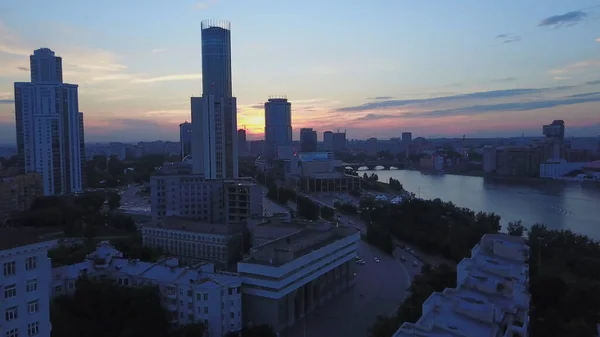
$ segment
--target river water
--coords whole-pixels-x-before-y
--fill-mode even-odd
[[[584,186],[578,183],[569,183],[553,181],[514,181],[490,179],[478,177],[451,175],[423,175],[419,171],[401,170],[370,170],[358,172],[361,176],[364,172],[377,174],[380,182],[388,182],[390,177],[399,180],[407,191],[412,192],[424,199],[432,199],[439,198],[444,201],[450,201],[458,206],[466,207],[475,211],[493,212],[501,216],[503,229],[509,221],[521,220],[526,227],[536,223],[543,223],[550,229],[570,229],[575,232],[587,235],[592,238],[600,241],[600,188],[593,186]]]

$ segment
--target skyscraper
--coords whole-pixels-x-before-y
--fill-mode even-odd
[[[324,150],[328,151],[332,151],[333,149],[333,132],[331,131],[325,131],[323,135],[323,142]]]
[[[180,129],[180,136],[181,156],[182,159],[187,156],[192,154],[192,124],[187,122],[187,121],[179,125]]]
[[[311,128],[301,128],[300,133],[300,152],[317,152],[317,133]]]
[[[274,159],[277,155],[279,146],[292,146],[292,140],[291,107],[291,103],[285,98],[271,98],[264,104],[265,112],[265,154],[268,159]]]
[[[238,143],[238,154],[239,156],[243,156],[247,155],[248,149],[246,134],[246,130],[244,129],[239,129],[237,133]]]
[[[193,172],[199,174],[203,174],[208,178],[215,179],[238,178],[237,109],[236,98],[232,96],[231,63],[231,42],[230,23],[226,21],[206,20],[201,23],[202,51],[203,97],[191,97],[192,123],[192,134]]]
[[[63,83],[62,72],[62,61],[60,57],[56,57],[54,52],[47,48],[36,49],[30,57],[31,73],[31,82],[14,82],[16,131],[19,168],[21,172],[37,172],[42,176],[45,195],[53,195],[81,191],[83,187],[82,178],[82,162],[84,157],[83,140],[84,136],[83,125],[83,113],[79,112],[78,101],[78,85]]]

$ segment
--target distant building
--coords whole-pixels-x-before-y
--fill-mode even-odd
[[[283,146],[292,146],[292,122],[291,103],[285,98],[271,98],[264,104],[265,114],[265,155],[269,160],[277,158],[278,147]]]
[[[412,134],[411,132],[403,132],[402,135],[402,142],[403,152],[405,153],[405,157],[408,158],[410,154],[411,150]]]
[[[244,129],[240,129],[237,131],[238,149],[238,155],[241,156],[246,156],[248,152],[248,147],[246,135],[246,130]]]
[[[530,295],[528,291],[529,283],[529,248],[521,238],[500,234],[486,234],[472,250],[470,258],[462,259],[457,268],[457,288],[447,288],[442,292],[434,292],[423,304],[422,317],[415,323],[404,323],[392,337],[432,337],[436,336],[461,337],[488,337],[511,336],[528,337]]]
[[[336,132],[332,134],[333,144],[333,151],[340,152],[342,152],[347,150],[347,145],[346,132]]]
[[[182,160],[187,156],[192,154],[192,124],[187,122],[187,121],[179,125],[180,129],[180,135],[181,155]]]
[[[373,137],[368,139],[367,138],[365,145],[365,151],[367,155],[372,157],[376,156],[379,150],[378,149],[378,139]]]
[[[317,152],[317,133],[311,128],[301,128],[300,133],[300,152]]]
[[[257,140],[248,142],[249,144],[249,150],[250,154],[257,156],[262,156],[264,152],[264,140]]]
[[[82,166],[85,159],[85,153],[83,147],[83,114],[79,112],[78,99],[78,85],[63,83],[62,70],[62,59],[56,56],[52,49],[42,48],[34,51],[30,58],[30,66],[31,82],[14,82],[14,89],[17,145],[20,173],[38,172],[42,177],[45,195],[54,195],[73,192],[83,191]]]
[[[331,131],[325,131],[323,135],[323,146],[325,151],[333,151],[333,132]]]
[[[2,288],[0,307],[3,317],[0,328],[3,336],[11,337],[16,336],[30,336],[51,337],[50,306],[51,262],[47,252],[56,246],[56,240],[48,240],[39,235],[41,230],[34,228],[0,228],[0,263],[3,267],[0,277]]]
[[[168,312],[170,323],[176,325],[183,325],[201,322],[207,329],[207,336],[222,336],[230,332],[240,331],[242,327],[242,306],[241,281],[239,276],[231,273],[215,272],[214,266],[210,264],[201,264],[191,267],[180,267],[177,258],[165,258],[156,263],[145,262],[124,258],[122,253],[111,246],[106,242],[100,242],[95,251],[88,255],[84,262],[52,269],[52,280],[48,279],[47,286],[52,285],[52,296],[74,293],[77,279],[83,274],[92,279],[112,279],[122,286],[134,287],[144,285],[152,285],[159,288],[163,303]],[[47,303],[49,298],[47,290],[45,298]],[[48,267],[50,263],[49,259],[45,259]]]
[[[43,188],[43,183],[41,175],[34,173],[28,173],[19,175],[7,174],[5,175],[3,171],[0,171],[0,228],[7,221],[13,212],[22,212],[28,210],[35,199],[44,195]]]
[[[333,154],[330,152],[314,152],[312,153],[301,153],[291,159],[289,165],[289,172],[286,178],[292,184],[298,187],[300,190],[308,192],[345,192],[360,189],[361,178],[354,176],[346,175],[341,161],[333,159]]]
[[[496,150],[495,146],[489,145],[485,145],[483,151],[483,171],[486,173],[491,173],[495,172],[496,168]]]
[[[360,239],[360,232],[353,228],[337,227],[327,227],[318,229],[311,228],[299,229],[293,234],[265,243],[251,249],[250,256],[238,264],[238,272],[242,280],[242,297],[244,322],[256,325],[268,324],[272,326],[276,332],[282,333],[302,317],[322,306],[333,296],[353,286],[355,281],[355,262],[357,243]]]

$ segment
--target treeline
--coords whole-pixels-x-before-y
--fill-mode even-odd
[[[530,310],[530,336],[534,337],[551,336],[597,336],[597,325],[600,321],[600,253],[600,242],[592,240],[586,236],[574,233],[569,230],[548,230],[545,226],[537,224],[531,227],[528,233],[528,242],[530,246],[530,292],[532,300]]]
[[[371,327],[368,332],[368,337],[391,337],[404,322],[410,322],[414,323],[418,321],[422,314],[422,306],[426,299],[434,292],[440,292],[447,288],[451,288],[456,286],[457,275],[455,268],[444,264],[434,267],[425,264],[422,268],[421,273],[415,276],[412,283],[409,288],[409,294],[397,311],[393,316],[389,317],[381,316],[377,317],[376,321]]]
[[[178,156],[169,156],[160,154],[144,155],[139,158],[127,160],[121,160],[114,156],[97,155],[85,163],[84,170],[86,181],[86,186],[91,188],[106,187],[114,187],[121,186],[132,183],[141,183],[148,182],[152,174],[161,166],[166,162],[180,161],[182,159]]]
[[[73,237],[94,237],[108,231],[112,234],[119,232],[123,234],[132,233],[137,230],[135,222],[129,217],[114,212],[120,205],[120,195],[115,192],[87,192],[80,195],[68,196],[48,196],[37,198],[32,204],[28,210],[12,215],[8,222],[9,227],[43,227],[56,228],[63,231],[66,236]],[[106,201],[107,210],[102,209]]]
[[[425,252],[441,255],[457,262],[469,255],[472,247],[476,244],[485,233],[497,233],[501,230],[500,216],[492,213],[476,212],[466,208],[459,207],[450,202],[443,202],[439,199],[431,200],[409,199],[399,204],[387,203],[383,205],[374,201],[365,200],[361,204],[361,217],[371,225],[370,229],[388,233],[400,240],[405,241],[417,246]]]

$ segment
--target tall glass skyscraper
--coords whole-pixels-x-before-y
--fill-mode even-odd
[[[268,159],[274,159],[277,155],[279,146],[292,146],[292,132],[291,103],[285,98],[277,97],[279,98],[271,98],[264,104],[265,112],[265,154]]]
[[[218,20],[206,20],[201,23],[202,51],[203,96],[191,98],[192,120],[192,155],[193,169],[195,173],[202,174],[211,179],[226,179],[238,177],[237,109],[236,98],[232,96],[231,61],[231,39],[230,22]]]

